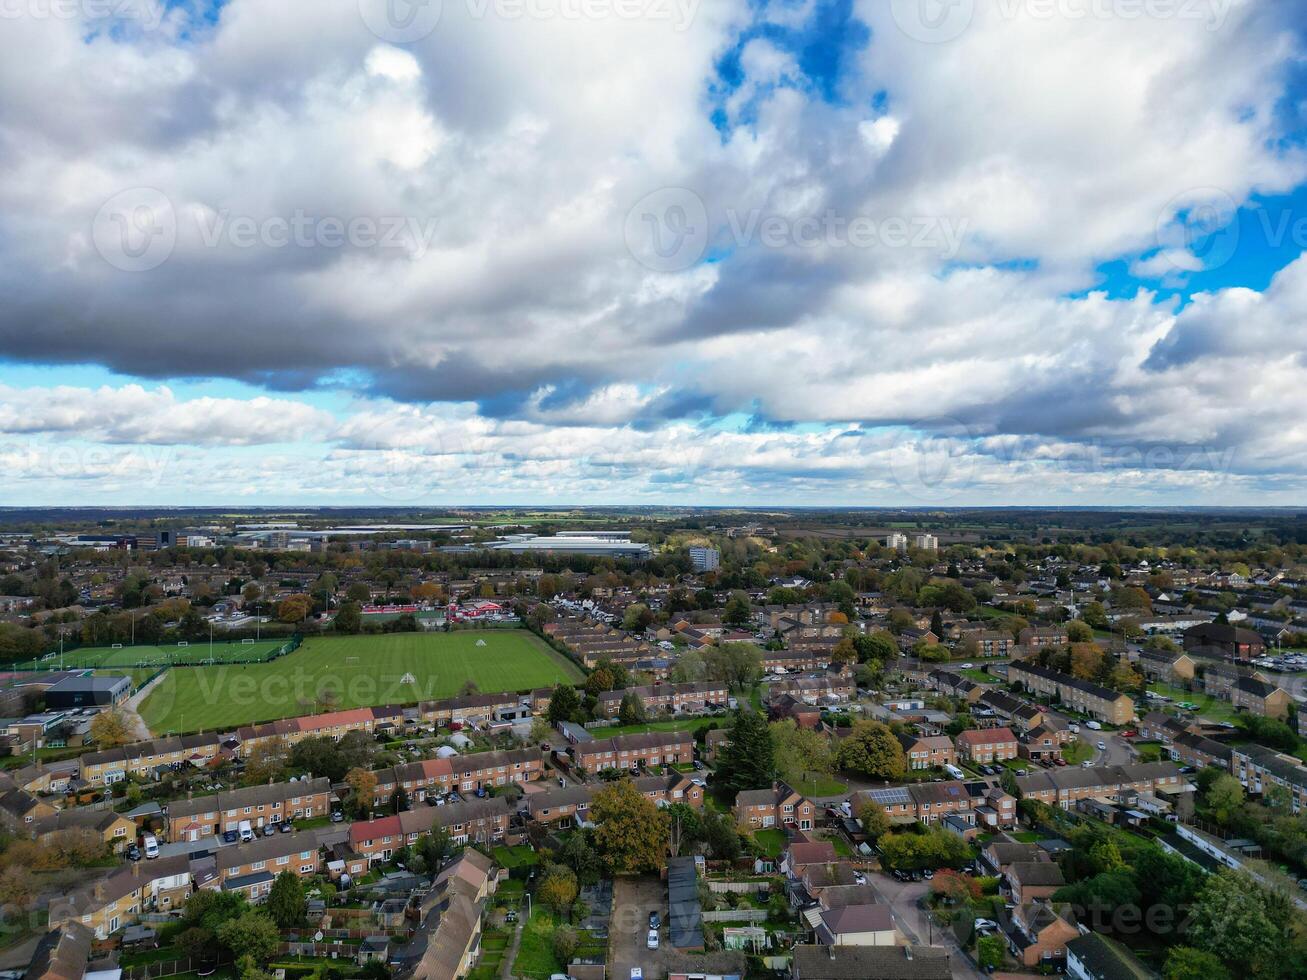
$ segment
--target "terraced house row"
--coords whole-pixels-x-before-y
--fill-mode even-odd
[[[566,787],[552,787],[546,790],[527,794],[519,803],[519,812],[526,818],[540,823],[556,825],[564,828],[587,821],[587,814],[595,793],[602,789],[602,784],[573,784]],[[683,802],[697,809],[703,806],[703,787],[678,772],[665,776],[653,775],[633,779],[636,789],[660,807]]]
[[[679,684],[663,683],[631,688],[600,692],[596,712],[600,717],[614,718],[618,716],[623,699],[629,692],[638,696],[648,714],[699,714],[728,704],[729,694],[725,685],[718,682],[697,682]]]
[[[214,794],[172,801],[165,809],[167,820],[166,839],[171,842],[196,841],[239,829],[241,822],[247,822],[256,829],[290,820],[311,819],[328,815],[331,809],[332,790],[329,778],[285,781],[228,790]]]
[[[500,750],[414,762],[376,770],[378,798],[386,799],[401,786],[412,800],[424,801],[429,794],[440,795],[454,790],[468,792],[484,787],[503,786],[540,779],[544,773],[544,761],[537,749]]]
[[[1059,700],[1064,705],[1101,721],[1122,726],[1135,718],[1134,701],[1124,693],[1035,664],[1012,662],[1008,669],[1008,682],[1022,684],[1028,691]]]
[[[692,762],[694,745],[692,734],[682,731],[639,733],[578,742],[570,746],[569,752],[574,765],[590,773],[616,768],[631,770],[639,768]]]
[[[400,849],[413,844],[437,826],[443,829],[454,843],[519,843],[523,835],[509,827],[517,810],[507,797],[490,797],[486,799],[473,799],[437,807],[423,807],[372,820],[356,822],[349,827],[348,840],[353,851],[371,863],[386,862]]]
[[[1138,793],[1159,793],[1174,794],[1184,791],[1188,782],[1173,762],[1154,762],[1123,765],[1098,766],[1090,769],[1072,768],[1034,772],[1017,776],[1015,781],[1022,798],[1035,800],[1065,809],[1072,809],[1077,801],[1115,795],[1124,790],[1132,790]]]
[[[991,828],[1009,827],[1016,822],[1016,799],[998,786],[979,781],[966,783],[954,780],[858,791],[850,798],[855,816],[866,805],[873,804],[881,807],[893,825],[919,822],[929,825],[952,818],[968,826],[980,825]]]

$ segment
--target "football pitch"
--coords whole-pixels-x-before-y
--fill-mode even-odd
[[[524,690],[582,678],[581,670],[524,629],[347,637],[316,637],[307,639],[297,651],[268,663],[171,668],[140,706],[141,717],[155,735],[217,729],[323,711],[414,702],[456,696],[470,680],[481,693]]]
[[[253,641],[217,641],[199,640],[186,644],[86,647],[47,655],[31,664],[36,669],[127,668],[167,666],[180,663],[193,664],[209,662],[235,664],[268,660],[280,648],[290,642],[286,637]]]

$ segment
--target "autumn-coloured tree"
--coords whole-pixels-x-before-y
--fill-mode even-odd
[[[302,622],[312,610],[313,604],[311,597],[304,594],[297,594],[286,597],[278,604],[277,617],[283,622],[292,624]]]
[[[89,731],[92,740],[101,748],[109,748],[133,742],[133,734],[123,711],[115,707],[101,712],[92,719]]]
[[[596,847],[613,874],[634,874],[657,871],[666,865],[669,836],[669,820],[667,814],[639,791],[628,778],[604,786],[596,792],[590,805],[589,816],[595,822],[594,841]]]
[[[577,877],[571,869],[561,865],[553,865],[546,871],[537,888],[536,897],[539,902],[551,908],[560,916],[564,915],[575,901],[579,893],[579,886]]]
[[[378,782],[376,776],[372,771],[360,768],[353,768],[346,773],[345,780],[351,789],[356,810],[359,814],[365,814],[374,804]]]

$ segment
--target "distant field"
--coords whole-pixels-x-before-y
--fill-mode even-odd
[[[62,653],[53,653],[37,661],[21,663],[24,668],[33,665],[41,669],[76,668],[130,668],[168,666],[179,662],[192,663],[206,661],[211,658],[218,663],[239,663],[266,660],[279,648],[290,641],[286,637],[245,643],[240,641],[195,641],[184,646],[176,644],[111,647],[84,647]]]
[[[310,713],[325,706],[319,697],[325,689],[335,693],[334,706],[340,709],[410,702],[454,696],[471,680],[482,693],[521,690],[581,679],[581,671],[524,629],[309,638],[297,651],[267,664],[172,668],[141,706],[141,715],[154,734],[224,728]]]

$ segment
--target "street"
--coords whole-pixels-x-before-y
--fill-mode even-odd
[[[872,886],[881,902],[888,905],[896,928],[914,944],[938,946],[948,950],[953,977],[971,980],[982,980],[985,976],[962,951],[951,929],[934,927],[929,918],[918,904],[931,887],[929,882],[901,882],[882,873],[872,873],[867,876],[867,883]]]

